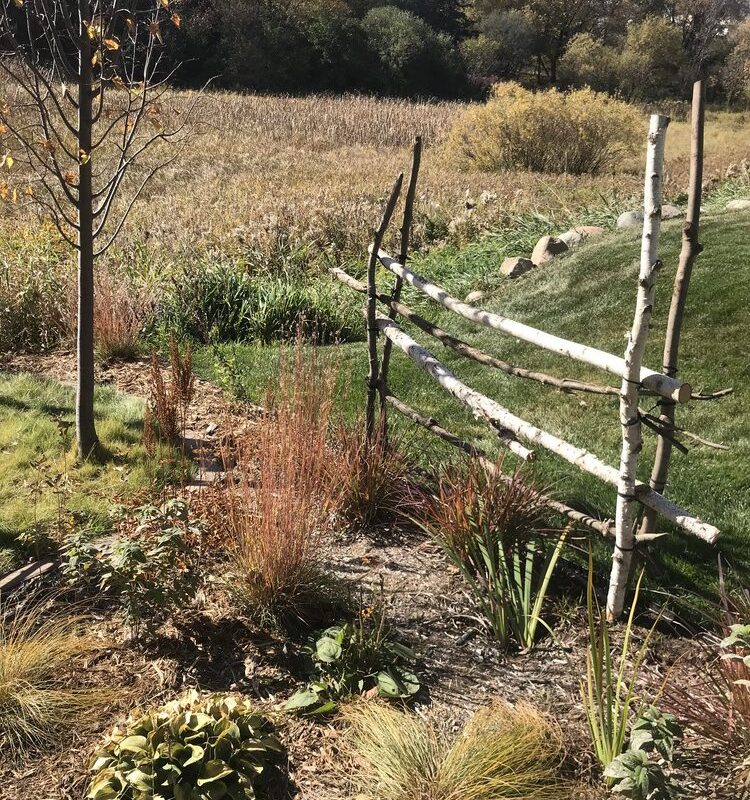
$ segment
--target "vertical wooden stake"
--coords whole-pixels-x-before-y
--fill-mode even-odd
[[[705,81],[697,81],[693,86],[692,119],[691,161],[688,207],[685,224],[683,228],[682,245],[669,313],[663,357],[663,373],[675,378],[678,368],[678,351],[688,292],[693,266],[703,248],[698,241],[702,192],[705,118]],[[672,450],[672,441],[669,436],[659,435],[655,457],[650,479],[650,487],[662,494],[666,484]],[[660,401],[661,411],[661,420],[670,427],[674,426],[676,405],[674,401],[663,397]],[[657,515],[653,510],[646,508],[640,533],[655,533]]]
[[[405,265],[408,257],[414,204],[422,152],[422,136],[417,136],[414,142],[410,177],[406,195],[400,241],[400,264]],[[388,381],[389,366],[392,349],[392,342],[386,338],[383,350],[379,381],[381,410],[386,409],[386,396]],[[390,298],[397,303],[400,299],[403,285],[403,278],[396,276]],[[396,319],[397,312],[391,307],[388,315],[390,319]],[[384,428],[384,436],[386,432]]]
[[[622,429],[622,447],[619,475],[616,520],[616,540],[607,603],[607,615],[610,620],[617,619],[622,612],[635,542],[635,529],[638,505],[636,499],[637,464],[642,445],[639,405],[640,376],[653,306],[656,275],[659,269],[658,250],[661,222],[661,190],[666,134],[670,118],[652,114],[649,127],[644,194],[644,220],[636,310],[625,354],[626,372],[622,382],[620,398],[620,417]]]
[[[369,368],[367,390],[366,425],[366,435],[368,443],[372,440],[375,428],[375,404],[378,387],[379,369],[378,364],[377,339],[379,330],[376,323],[377,305],[377,296],[376,275],[378,259],[377,255],[399,198],[403,182],[403,172],[398,177],[392,189],[379,226],[375,233],[373,247],[368,264],[367,277],[367,333]]]

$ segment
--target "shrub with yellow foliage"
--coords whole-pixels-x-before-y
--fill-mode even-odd
[[[587,88],[567,93],[552,90],[534,93],[512,82],[494,85],[490,99],[486,104],[470,108],[457,120],[448,137],[446,149],[456,166],[489,172],[519,170],[547,173],[592,174],[617,166],[620,159],[634,152],[645,126],[640,112],[633,106]]]

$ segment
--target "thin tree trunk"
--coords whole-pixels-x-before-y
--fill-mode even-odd
[[[377,347],[377,339],[379,331],[376,321],[377,309],[377,296],[376,275],[378,259],[377,254],[395,209],[401,190],[403,182],[403,172],[397,179],[392,189],[384,210],[380,224],[374,235],[374,242],[368,263],[367,278],[368,299],[366,316],[369,370],[368,374],[366,416],[366,438],[369,443],[374,435],[375,427],[375,403],[378,390],[379,369]]]
[[[79,155],[78,180],[78,289],[77,376],[76,420],[78,458],[83,460],[89,457],[98,443],[94,418],[94,273],[92,165],[91,157],[93,100],[91,46],[88,33],[81,24],[81,39],[78,103]],[[80,0],[79,5],[81,20],[90,20],[89,0]]]
[[[617,619],[622,612],[635,542],[635,529],[638,510],[636,490],[638,457],[642,448],[642,435],[639,408],[641,371],[653,307],[656,276],[659,268],[658,253],[661,219],[661,189],[666,133],[670,118],[652,114],[649,131],[644,192],[644,220],[636,310],[625,354],[626,372],[623,376],[620,404],[620,418],[622,429],[622,447],[619,472],[616,521],[616,538],[607,604],[608,619]]]
[[[678,268],[675,279],[667,327],[663,359],[663,373],[674,378],[678,370],[678,356],[680,339],[690,280],[694,263],[702,248],[699,242],[699,228],[702,193],[705,118],[705,81],[697,81],[693,86],[692,117],[691,165],[687,217],[683,228],[682,245]],[[649,485],[656,491],[662,493],[666,485],[673,445],[670,436],[659,436]],[[662,421],[674,429],[676,404],[668,397],[660,401]],[[647,508],[642,521],[641,533],[653,532],[656,524],[656,514]]]

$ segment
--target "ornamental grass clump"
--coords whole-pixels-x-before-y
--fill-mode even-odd
[[[523,171],[580,175],[598,173],[605,169],[618,167],[623,158],[635,152],[642,126],[640,112],[633,106],[587,88],[566,93],[552,89],[542,92],[533,92],[511,82],[494,85],[487,104],[471,107],[457,120],[446,142],[447,154],[457,167],[488,172],[507,171]]]
[[[410,478],[413,466],[396,441],[387,439],[382,425],[378,426],[373,437],[368,442],[363,424],[349,427],[342,424],[334,429],[331,444],[332,453],[331,464],[332,479],[340,486],[341,493],[338,511],[346,526],[353,531],[359,532],[377,525],[409,524],[419,509],[420,495]]]
[[[323,548],[333,512],[337,505],[338,489],[330,479],[330,453],[327,449],[326,440],[333,403],[335,373],[321,365],[316,348],[306,348],[300,337],[291,358],[283,357],[277,385],[268,391],[264,403],[265,412],[250,434],[237,443],[232,453],[225,452],[225,461],[234,461],[235,482],[223,496],[222,519],[230,534],[231,567],[227,585],[247,613],[275,619],[306,618],[309,612],[319,609],[330,583],[323,564]]]
[[[131,715],[124,726],[115,728],[104,747],[95,754],[90,769],[93,776],[86,796],[88,800],[251,800],[257,796],[256,791],[283,749],[267,720],[241,696],[219,694],[203,697],[192,689],[184,696],[163,706]]]
[[[65,614],[49,607],[48,603],[36,602],[30,606],[11,611],[0,609],[0,758],[18,758],[28,750],[47,746],[59,740],[70,725],[78,727],[95,713],[104,700],[112,701],[113,691],[71,685],[72,671],[77,658],[102,648],[103,641],[84,631],[85,619],[79,615]]]
[[[438,476],[436,495],[423,514],[423,526],[442,548],[461,574],[481,617],[501,646],[508,648],[513,643],[525,649],[534,647],[540,628],[549,628],[542,615],[551,579],[566,539],[565,532],[555,538],[544,531],[545,503],[543,492],[516,474],[512,477],[503,476],[498,469],[490,471],[476,461],[469,461],[465,468],[450,468]]]
[[[345,709],[344,716],[349,725],[347,743],[359,767],[356,779],[367,800],[502,800],[509,797],[518,800],[564,800],[575,796],[559,773],[563,750],[560,732],[546,717],[529,705],[519,704],[514,707],[501,701],[476,712],[453,741],[441,726],[423,718],[374,703],[361,703]]]

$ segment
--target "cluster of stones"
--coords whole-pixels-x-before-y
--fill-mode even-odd
[[[598,226],[579,226],[557,236],[544,236],[537,243],[530,257],[506,257],[500,268],[501,274],[509,278],[516,278],[536,268],[547,264],[562,254],[589,238],[600,236],[606,232],[605,228]],[[618,217],[616,226],[620,229],[642,226],[644,218],[642,210],[625,211]],[[685,211],[674,205],[667,204],[662,207],[662,219],[666,221],[684,218]],[[750,198],[742,198],[729,201],[726,205],[726,211],[743,211],[750,210]],[[480,290],[467,295],[466,302],[476,302],[482,299],[484,295]]]

